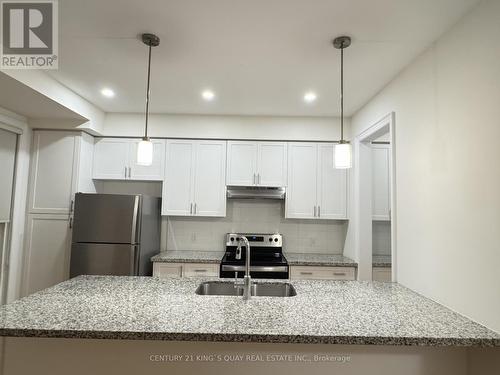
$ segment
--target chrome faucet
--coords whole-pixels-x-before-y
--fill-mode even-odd
[[[242,242],[246,249],[246,255],[245,274],[243,282],[243,299],[246,300],[250,299],[251,295],[251,287],[250,264],[250,245],[248,239],[244,236],[239,236],[238,245],[236,251],[236,259],[240,260],[241,258]]]

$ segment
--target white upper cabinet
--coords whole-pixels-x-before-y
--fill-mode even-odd
[[[17,134],[4,130],[0,128],[0,169],[1,173],[0,184],[0,223],[10,221],[11,211],[11,206],[14,178],[14,172],[16,156]]]
[[[318,144],[318,171],[317,200],[318,210],[317,214],[320,218],[327,219],[343,219],[347,218],[347,169],[335,169],[333,161],[334,157],[334,144]]]
[[[304,143],[290,143],[288,155],[288,185],[286,193],[286,203],[285,216],[288,218],[316,218],[317,202],[316,196],[317,184],[317,145],[313,143]]]
[[[202,141],[188,140],[167,140],[166,167],[165,179],[163,183],[162,215],[177,216],[217,216],[222,217],[226,215],[226,186],[225,177],[226,155],[226,141]]]
[[[228,151],[227,170],[227,184],[230,186],[250,186],[255,185],[256,181],[257,159],[257,142],[229,141],[227,144]]]
[[[390,220],[390,213],[391,209],[390,198],[390,162],[391,146],[388,144],[372,144],[372,220],[385,221]]]
[[[72,204],[73,195],[76,191],[78,180],[78,161],[79,141],[80,133],[67,131],[34,131],[30,176],[29,213],[36,213],[69,214]]]
[[[287,144],[283,142],[264,142],[242,141],[230,141],[226,143],[228,148],[227,175],[227,185],[232,186],[258,186],[277,187],[286,186],[287,180]]]
[[[216,141],[197,141],[197,147],[195,164],[194,203],[194,214],[197,216],[225,216],[226,212],[226,187],[225,180],[226,158],[226,142]]]
[[[164,176],[165,148],[165,144],[164,140],[158,139],[153,139],[153,162],[151,166],[141,166],[136,164],[137,147],[140,139],[112,138],[101,138],[96,140],[94,151],[93,174],[93,179],[119,180],[162,181]]]
[[[285,213],[286,218],[317,219],[347,219],[347,174],[346,170],[333,169],[333,144],[323,143],[311,143],[301,142],[299,143],[290,143],[288,150],[288,182]]]

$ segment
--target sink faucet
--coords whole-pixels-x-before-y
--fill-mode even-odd
[[[243,285],[243,299],[246,300],[250,299],[251,295],[251,287],[250,264],[250,245],[248,239],[244,236],[239,236],[238,244],[236,252],[236,259],[240,260],[241,258],[242,242],[246,249],[246,256],[245,273]]]

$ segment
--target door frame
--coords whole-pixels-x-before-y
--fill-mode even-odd
[[[357,135],[353,140],[354,162],[357,167],[354,172],[354,195],[355,253],[358,257],[358,280],[372,280],[372,165],[371,142],[384,134],[389,133],[392,151],[390,158],[390,182],[391,190],[390,194],[391,210],[391,239],[392,281],[397,283],[397,225],[396,152],[395,113],[391,112]]]

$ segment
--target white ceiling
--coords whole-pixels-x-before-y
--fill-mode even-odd
[[[339,53],[330,43],[335,36],[346,34],[353,36],[353,45],[345,51],[346,114],[350,115],[362,106],[402,69],[478,2],[474,0],[215,0],[208,1],[198,0],[61,0],[60,5],[60,53],[59,70],[49,74],[107,112],[144,112],[147,47],[136,38],[142,32],[154,32],[160,36],[161,44],[153,50],[151,111],[157,113],[186,113],[308,116],[339,115]],[[209,104],[200,98],[200,90],[211,87],[217,94],[217,99]],[[318,93],[318,100],[312,105],[303,104],[302,96],[308,89]],[[111,87],[117,96],[111,100],[100,95],[101,87]]]

